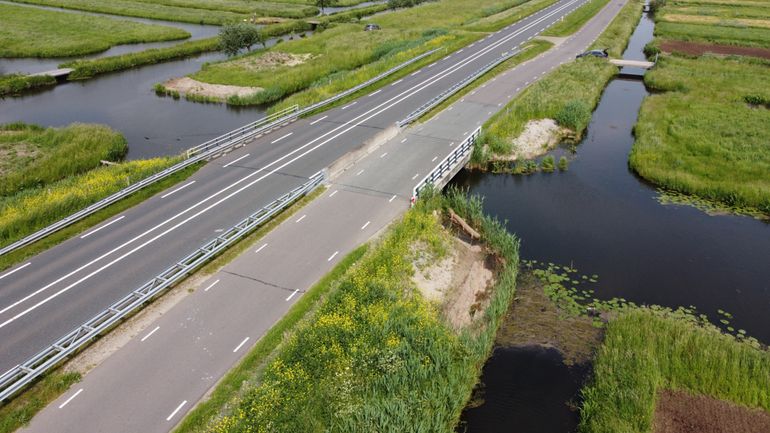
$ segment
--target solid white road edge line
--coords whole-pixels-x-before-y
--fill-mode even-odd
[[[83,391],[83,388],[81,388],[76,392],[59,406],[59,409],[62,409]]]

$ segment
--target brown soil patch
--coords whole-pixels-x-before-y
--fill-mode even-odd
[[[292,67],[300,65],[313,58],[313,54],[295,54],[275,51],[271,51],[261,55],[253,56],[247,56],[232,62],[234,64],[242,67],[251,71],[260,71],[273,69],[284,66],[287,67]]]
[[[181,78],[175,78],[163,83],[163,86],[170,90],[174,90],[182,94],[186,94],[203,96],[220,100],[226,100],[228,97],[236,95],[240,97],[247,97],[264,89],[257,87],[246,87],[204,83],[188,77]]]
[[[663,41],[660,45],[661,50],[668,53],[675,52],[693,56],[700,56],[707,53],[722,55],[735,55],[757,57],[766,59],[770,59],[770,49],[750,47],[723,45],[680,41]]]
[[[696,396],[680,391],[663,390],[659,392],[655,411],[653,432],[658,433],[765,433],[770,432],[770,414],[758,409],[751,409],[729,402],[700,395]]]
[[[450,243],[447,254],[444,258],[428,266],[424,265],[431,259],[427,256],[418,254],[417,259],[413,264],[415,271],[413,280],[422,294],[428,299],[441,305],[442,314],[455,329],[460,329],[473,322],[477,312],[483,311],[488,306],[490,291],[494,283],[494,272],[491,258],[480,245],[471,244],[463,240],[452,237]],[[417,250],[424,249],[421,245],[416,245]]]
[[[562,352],[566,365],[581,364],[591,360],[595,349],[601,341],[602,330],[594,326],[592,318],[585,316],[574,316],[560,310],[545,294],[541,282],[534,276],[528,273],[522,273],[517,282],[516,296],[504,319],[503,324],[498,332],[496,344],[503,346],[524,346],[537,345],[555,348]]]

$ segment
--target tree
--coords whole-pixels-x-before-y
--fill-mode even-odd
[[[220,47],[222,51],[229,56],[234,56],[243,48],[250,50],[253,45],[259,43],[265,46],[265,40],[262,31],[255,25],[243,23],[225,25],[220,31]]]
[[[324,8],[327,7],[332,6],[335,2],[335,0],[315,0],[315,5],[321,9],[321,15],[324,15]]]

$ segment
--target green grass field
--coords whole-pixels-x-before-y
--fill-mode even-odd
[[[608,81],[617,74],[617,68],[602,59],[584,58],[563,65],[536,82],[525,90],[502,110],[493,116],[485,125],[483,137],[479,142],[480,150],[474,153],[474,163],[482,163],[495,155],[506,155],[512,153],[512,140],[520,135],[528,121],[547,118],[556,119],[570,119],[570,123],[561,125],[571,129],[579,136],[587,126],[593,109],[598,103],[602,92]],[[624,50],[628,40],[641,14],[642,1],[630,1],[594,43],[595,47],[607,48],[612,56],[618,56]],[[585,109],[574,110],[569,107],[581,106]]]
[[[733,1],[676,0],[661,2],[655,14],[656,25],[655,34],[658,38],[732,45],[770,48],[770,2],[752,1]]]
[[[29,188],[44,186],[72,175],[80,174],[100,166],[100,160],[119,161],[126,153],[128,148],[125,138],[120,134],[102,125],[84,124],[73,124],[64,128],[44,128],[34,125],[20,123],[0,125],[0,193],[0,198],[15,194]]]
[[[310,316],[289,333],[285,333],[276,353],[270,357],[261,346],[246,356],[269,360],[264,367],[254,365],[251,373],[238,369],[241,378],[250,377],[242,390],[227,384],[231,398],[225,399],[214,391],[219,401],[230,401],[219,416],[209,407],[208,421],[199,418],[183,422],[183,432],[215,431],[220,432],[259,431],[259,427],[270,425],[276,431],[378,431],[451,432],[478,376],[480,368],[490,349],[501,318],[513,296],[518,265],[518,241],[499,224],[481,215],[481,202],[456,191],[445,197],[426,198],[397,223],[351,267],[347,266],[322,283],[328,295],[319,302]],[[442,318],[439,311],[421,297],[411,281],[412,270],[410,245],[418,241],[439,256],[446,251],[446,235],[432,211],[450,206],[481,231],[484,242],[496,253],[505,258],[487,308],[480,320],[461,331],[455,331]]]
[[[442,0],[378,16],[369,20],[380,25],[383,30],[375,32],[364,32],[362,24],[338,24],[305,40],[296,40],[273,47],[265,52],[259,52],[204,67],[201,71],[192,75],[194,79],[210,83],[256,87],[266,89],[247,100],[231,100],[237,104],[256,104],[274,102],[295,93],[325,85],[360,67],[417,47],[415,55],[441,43],[451,48],[460,43],[468,43],[484,35],[480,33],[469,33],[463,28],[465,22],[472,22],[483,14],[483,9],[497,4],[496,0]],[[312,56],[300,64],[291,66],[279,65],[260,67],[260,58],[272,52]],[[536,0],[538,9],[547,6],[547,1]],[[342,80],[347,84],[355,84],[349,75]],[[506,24],[500,21],[498,28]],[[535,12],[531,6],[527,11]]]
[[[144,18],[150,18],[182,22],[219,25],[242,20],[252,15],[291,18],[298,18],[311,16],[317,14],[317,8],[304,4],[294,4],[278,2],[223,0],[114,0],[107,1],[95,0],[11,0],[16,2],[59,7],[78,10]]]
[[[645,81],[648,87],[666,93],[650,96],[644,101],[635,130],[637,139],[630,155],[630,165],[641,176],[668,189],[696,195],[733,206],[755,208],[770,216],[770,155],[767,147],[770,142],[770,110],[761,106],[751,105],[746,100],[770,101],[770,88],[756,84],[770,81],[770,63],[745,59],[723,59],[712,57],[689,59],[674,57],[662,57],[659,67],[647,74]]]
[[[584,400],[581,412],[580,431],[584,433],[642,433],[651,432],[657,392],[664,389],[686,390],[692,393],[705,395],[770,412],[770,353],[730,336],[721,333],[714,327],[698,325],[678,314],[665,315],[646,309],[632,309],[611,320],[607,326],[604,341],[598,352],[593,368],[593,379],[582,392]]]
[[[564,19],[546,30],[543,34],[545,36],[550,36],[563,37],[572,34],[578,30],[591,18],[609,2],[609,0],[591,0],[576,10]]]
[[[26,76],[22,74],[11,74],[7,75],[0,75],[0,97],[8,95],[15,95],[20,94],[30,89],[56,85],[57,81],[54,77],[46,75],[30,76]]]
[[[104,51],[115,45],[181,39],[189,37],[189,33],[180,29],[155,25],[151,25],[103,17],[81,15],[64,12],[42,10],[5,4],[0,4],[0,57],[57,57],[81,55]]]

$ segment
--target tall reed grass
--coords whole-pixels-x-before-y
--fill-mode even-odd
[[[248,391],[229,415],[221,419],[211,431],[222,432],[263,431],[322,431],[345,432],[375,431],[452,432],[489,351],[501,317],[513,295],[518,264],[518,242],[498,223],[482,215],[480,199],[467,199],[462,191],[453,191],[446,197],[434,196],[425,198],[388,232],[385,238],[339,280],[339,286],[319,308],[310,321],[298,329],[266,369],[258,386]],[[440,318],[437,309],[422,298],[413,286],[410,246],[419,241],[440,256],[444,247],[444,236],[432,210],[450,206],[481,230],[485,243],[505,259],[489,306],[483,313],[483,319],[458,334]]]
[[[0,75],[0,97],[10,95],[17,95],[34,88],[56,85],[57,81],[54,77],[48,75],[30,76],[19,74]]]

